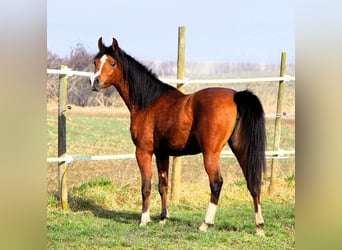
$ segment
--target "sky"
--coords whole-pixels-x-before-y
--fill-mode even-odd
[[[281,52],[287,52],[287,63],[295,63],[295,1],[249,0],[232,1],[228,0],[213,0],[209,1],[195,0],[179,0],[161,1],[155,0],[133,1],[101,0],[93,1],[87,0],[79,1],[61,0],[57,1],[47,0],[47,49],[63,57],[69,55],[72,49],[81,44],[91,53],[97,53],[97,42],[99,37],[103,37],[103,42],[107,45],[111,45],[113,36],[117,39],[119,46],[129,54],[139,60],[177,61],[178,26],[186,26],[186,61],[229,62],[280,63]]]

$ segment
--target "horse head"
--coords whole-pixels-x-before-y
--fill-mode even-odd
[[[94,60],[95,71],[93,76],[91,76],[90,81],[91,86],[93,91],[99,91],[100,89],[107,88],[112,85],[121,81],[122,81],[123,77],[122,71],[120,66],[118,62],[118,55],[120,54],[121,50],[118,45],[117,39],[113,38],[112,46],[106,47],[102,41],[102,37],[100,37],[98,41],[98,47],[99,51],[95,57]]]

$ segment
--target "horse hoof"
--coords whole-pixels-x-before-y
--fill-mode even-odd
[[[159,221],[161,222],[158,222],[162,225],[165,225],[167,221],[166,217],[165,219]]]
[[[200,231],[205,232],[206,232],[209,227],[209,225],[207,223],[203,222],[201,226],[199,228]]]
[[[257,228],[256,231],[256,235],[261,236],[259,237],[264,237],[265,236],[264,232],[262,228]]]
[[[141,221],[139,224],[140,227],[146,226],[148,222],[149,223],[151,221],[143,221],[145,222]]]

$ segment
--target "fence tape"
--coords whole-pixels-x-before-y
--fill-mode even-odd
[[[286,82],[295,81],[295,76],[286,75],[283,77],[271,77],[251,78],[247,78],[225,79],[211,79],[195,80],[185,79],[179,80],[181,79],[176,79],[160,78],[160,80],[171,84],[176,84],[183,83],[184,85],[195,84],[220,84],[239,83],[262,82],[271,82],[282,81]],[[47,73],[50,74],[58,74],[70,76],[76,75],[89,77],[93,75],[93,72],[74,71],[68,68],[65,69],[47,69]]]
[[[133,159],[135,158],[135,154],[123,154],[119,155],[113,155],[91,156],[76,156],[66,155],[63,157],[55,158],[53,157],[47,158],[47,162],[51,163],[54,162],[64,162],[67,164],[69,164],[74,161],[89,161],[108,160],[129,159]],[[288,150],[288,151],[280,149],[281,150],[275,151],[266,151],[265,153],[267,158],[279,158],[283,159],[287,158],[292,155],[295,155],[295,150]],[[221,158],[234,158],[235,156],[232,151],[222,151],[221,156]]]

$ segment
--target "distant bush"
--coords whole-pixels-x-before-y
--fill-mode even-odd
[[[244,62],[245,63],[227,62],[186,62],[185,77],[191,79],[207,79],[230,78],[235,78],[275,76],[279,76],[279,64],[263,64]],[[99,92],[93,92],[90,87],[89,78],[77,76],[73,76],[68,78],[68,103],[77,106],[109,106],[122,107],[124,104],[114,86]],[[89,53],[82,44],[77,44],[71,51],[69,56],[62,58],[48,49],[47,56],[47,68],[52,69],[59,69],[62,64],[67,66],[72,70],[88,72],[93,72],[94,68],[93,63],[94,54]],[[177,72],[177,66],[175,61],[159,61],[142,61],[142,63],[155,72],[158,77],[165,78],[176,78]],[[58,75],[48,74],[47,81],[47,102],[54,103],[58,102]],[[294,75],[295,65],[287,65],[287,74]],[[191,85],[189,91],[194,91]],[[205,87],[203,84],[201,87]]]

